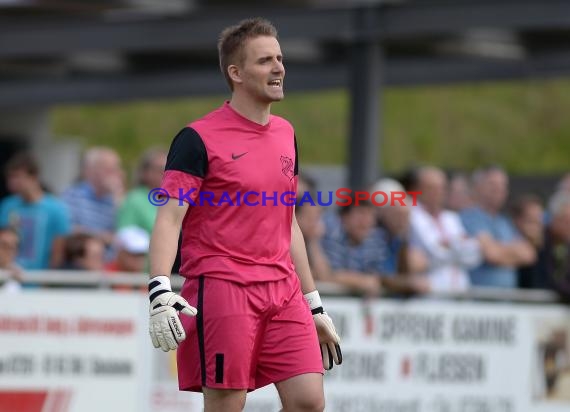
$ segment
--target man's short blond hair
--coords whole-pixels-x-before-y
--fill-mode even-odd
[[[218,48],[220,68],[232,92],[234,87],[228,72],[228,66],[242,63],[245,57],[243,52],[246,41],[252,38],[263,36],[268,36],[278,38],[278,34],[276,28],[268,20],[261,18],[250,18],[242,21],[236,25],[228,27],[221,32],[218,42]]]

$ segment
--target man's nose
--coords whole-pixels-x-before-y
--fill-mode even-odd
[[[284,71],[284,66],[282,62],[278,61],[276,61],[273,67],[273,71],[277,73],[283,73]]]

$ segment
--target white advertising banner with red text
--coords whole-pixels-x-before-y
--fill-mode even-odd
[[[549,306],[413,300],[405,301],[382,300],[365,304],[359,299],[323,298],[342,336],[344,363],[326,374],[325,385],[328,412],[559,412],[570,410],[570,311],[564,306]],[[188,412],[201,411],[203,407],[200,394],[181,393],[177,389],[175,355],[152,348],[147,330],[148,303],[145,295],[67,291],[63,292],[38,292],[3,296],[0,300],[0,411],[39,412],[89,412],[93,411]],[[274,387],[267,387],[249,394],[246,412],[277,411],[280,406]]]
[[[562,306],[550,306],[434,301],[423,300],[366,302],[356,299],[325,298],[324,302],[342,337],[344,364],[327,373],[325,381],[327,412],[567,412],[570,408],[570,310]],[[195,394],[179,394],[176,389],[175,356],[156,352],[154,376],[161,385],[159,400],[166,409],[156,408],[155,412],[202,411],[200,397]],[[275,387],[268,387],[248,394],[246,412],[279,411],[280,405]],[[170,365],[168,374],[165,365]]]
[[[334,412],[566,412],[570,410],[570,311],[561,305],[547,307],[494,303],[442,302],[421,300],[365,302],[346,299],[324,299],[325,306],[340,331],[344,356],[343,365],[327,373],[325,381],[327,411]],[[279,410],[275,390],[269,389],[249,395],[250,411]]]
[[[148,301],[137,295],[103,292],[84,292],[75,290],[43,291],[38,290],[19,294],[5,294],[0,297],[0,412],[138,412],[147,410],[150,369],[148,359],[150,355],[147,326],[148,320]]]

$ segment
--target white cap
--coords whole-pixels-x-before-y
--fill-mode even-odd
[[[389,178],[383,178],[379,180],[372,186],[371,191],[372,193],[379,192],[385,193],[388,199],[393,199],[393,193],[405,193],[405,190],[402,184],[397,181],[397,180]],[[389,201],[384,205],[379,207],[390,207],[393,202]],[[379,201],[382,201],[381,197]]]
[[[150,237],[146,231],[136,226],[128,226],[130,227],[125,227],[119,230],[116,235],[116,246],[117,250],[124,250],[133,254],[145,254],[149,252]]]
[[[402,184],[397,181],[397,180],[389,178],[383,178],[374,183],[372,190],[374,192],[382,192],[386,193],[397,192],[404,192],[405,190]]]

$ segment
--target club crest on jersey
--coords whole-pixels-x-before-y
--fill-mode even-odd
[[[282,156],[280,157],[281,161],[281,165],[283,174],[291,180],[294,176],[294,168],[293,161],[290,157],[286,156]]]

